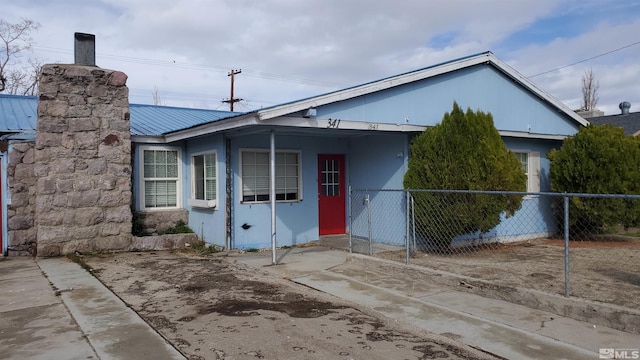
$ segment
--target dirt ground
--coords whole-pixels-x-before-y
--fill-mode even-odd
[[[564,241],[556,239],[539,239],[509,244],[494,244],[456,250],[449,254],[437,254],[426,252],[418,252],[409,260],[412,264],[489,281],[505,288],[514,287],[528,288],[561,295],[565,294]],[[634,309],[640,309],[640,239],[623,240],[617,239],[608,241],[571,241],[569,248],[569,283],[571,296],[618,305]],[[374,256],[401,262],[405,262],[405,250],[375,252]]]
[[[176,252],[141,252],[83,257],[97,277],[190,359],[471,359],[491,357],[452,340],[411,328],[366,309],[359,309],[336,298],[302,286],[259,269],[251,268],[223,256],[197,256]]]

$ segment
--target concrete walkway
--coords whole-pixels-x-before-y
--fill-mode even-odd
[[[13,258],[0,258],[0,358],[6,359],[186,359],[133,311],[93,276],[78,265],[64,258],[42,259],[37,261],[32,258],[17,257]]]
[[[640,347],[640,341],[637,335],[587,323],[503,301],[490,299],[438,285],[416,287],[414,282],[405,280],[399,275],[393,286],[383,288],[333,270],[348,262],[349,258],[361,256],[338,250],[323,251],[311,248],[281,250],[277,256],[278,265],[272,265],[271,252],[237,256],[237,261],[258,268],[262,268],[294,281],[353,303],[373,309],[390,318],[396,319],[431,332],[449,337],[490,353],[509,359],[598,359],[600,348],[632,349]],[[366,268],[368,277],[375,277],[376,266]],[[353,269],[356,273],[361,265],[357,261]],[[372,262],[381,260],[366,257]]]
[[[498,300],[489,299],[440,285],[410,282],[393,273],[393,286],[380,286],[368,279],[388,277],[384,267],[362,265],[380,260],[366,257],[354,262],[354,255],[342,250],[330,250],[321,246],[279,250],[276,257],[279,265],[271,265],[272,253],[230,254],[228,259],[272,272],[279,276],[333,295],[357,305],[373,309],[386,316],[459,341],[507,359],[598,359],[600,348],[637,349],[640,345],[639,336]],[[66,259],[0,258],[0,359],[185,359],[182,355],[94,277],[76,264]],[[359,276],[365,272],[369,278]]]

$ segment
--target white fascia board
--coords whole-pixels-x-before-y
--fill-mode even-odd
[[[206,124],[197,126],[196,127],[167,134],[163,136],[166,142],[173,142],[188,139],[199,136],[212,134],[218,132],[230,130],[246,126],[254,125],[258,124],[257,118],[255,112],[244,116],[220,120]]]
[[[410,83],[486,62],[490,60],[491,53],[484,53],[477,56],[463,59],[453,62],[388,78],[347,89],[275,107],[268,109],[258,111],[258,118],[263,121],[281,116],[327,104],[341,101],[398,86]]]
[[[425,126],[406,124],[394,124],[371,122],[344,120],[323,119],[311,120],[306,118],[294,117],[280,117],[275,119],[271,119],[268,123],[262,123],[259,125],[265,125],[284,126],[302,128],[330,129],[339,130],[363,130],[385,132],[422,132],[426,128]]]
[[[504,137],[521,138],[531,139],[548,140],[563,140],[570,136],[569,135],[555,134],[546,134],[532,133],[515,131],[511,131],[499,130],[499,134]]]
[[[555,106],[579,124],[585,127],[590,123],[583,118],[564,104],[540,88],[531,81],[492,54],[488,54],[490,60],[495,66],[514,80],[537,95],[541,98]]]
[[[281,117],[270,120],[268,124],[260,123],[258,125],[284,126],[302,128],[330,129],[339,130],[354,130],[378,132],[412,132],[417,133],[422,132],[429,126],[406,124],[395,124],[345,120],[324,119],[312,120],[306,118],[296,117]],[[524,132],[516,131],[503,130],[498,131],[501,136],[508,137],[547,140],[564,140],[569,135],[555,134],[545,134]]]
[[[166,143],[165,139],[161,136],[150,136],[136,135],[132,135],[130,139],[132,143],[133,142],[136,143],[157,144],[162,144]]]

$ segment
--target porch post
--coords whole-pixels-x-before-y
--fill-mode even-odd
[[[276,252],[276,208],[275,179],[275,130],[271,130],[270,135],[270,192],[271,214],[271,234],[272,256],[272,265],[277,265]]]

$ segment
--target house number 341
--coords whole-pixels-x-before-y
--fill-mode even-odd
[[[340,119],[328,119],[328,123],[327,127],[330,128],[338,128],[340,123]]]

